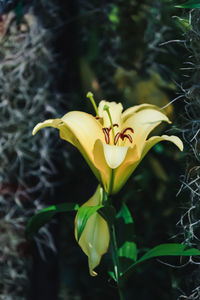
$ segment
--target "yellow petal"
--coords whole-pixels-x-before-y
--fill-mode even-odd
[[[105,159],[104,150],[103,144],[101,140],[97,140],[95,143],[93,151],[94,163],[95,167],[99,170],[101,178],[101,181],[103,185],[106,192],[108,193],[110,184],[111,177],[111,173],[112,171],[108,165]]]
[[[163,135],[161,136],[154,136],[150,138],[145,142],[145,146],[142,154],[142,158],[146,155],[149,150],[156,144],[161,141],[167,141],[171,142],[177,146],[182,152],[183,150],[183,143],[179,137],[172,135],[173,136]]]
[[[91,115],[83,112],[75,111],[73,111],[68,113],[62,117],[63,122],[68,126],[76,138],[84,149],[88,156],[92,159],[92,153],[94,145],[97,139],[103,139],[104,137],[101,124]]]
[[[141,110],[148,109],[152,109],[160,111],[160,108],[155,105],[150,104],[146,103],[138,105],[136,105],[131,107],[127,109],[122,113],[122,118],[124,123],[129,117],[130,117],[134,114],[140,111]]]
[[[156,127],[163,121],[170,123],[171,123],[167,116],[160,111],[157,107],[153,108],[154,106],[149,107],[149,105],[143,105],[141,108],[134,113],[128,118],[126,120],[124,124],[123,123],[123,128],[129,127],[133,128],[134,132],[133,137],[134,142],[137,146],[138,150],[141,155],[144,145],[145,141],[152,130]]]
[[[78,148],[86,160],[92,170],[98,179],[99,181],[99,174],[98,170],[94,167],[93,160],[93,150],[96,139],[104,139],[104,137],[101,124],[91,115],[86,113],[77,111],[73,111],[68,113],[62,117],[62,119],[47,120],[39,124],[34,128],[33,133],[34,134],[39,130],[44,127],[53,127],[59,129],[60,133],[60,137],[65,140],[68,141]]]
[[[123,162],[126,156],[128,148],[127,146],[118,146],[110,145],[103,143],[104,153],[105,158],[108,165],[111,169],[115,169],[120,166]]]
[[[127,150],[129,154],[129,147],[121,146],[116,146],[108,145],[104,143],[100,140],[97,140],[95,144],[93,152],[94,158],[94,163],[95,167],[99,170],[102,184],[105,190],[108,194],[111,194],[113,189],[113,180],[115,177],[115,170],[117,170],[119,166],[124,164],[124,160],[126,160],[126,158]],[[134,159],[132,155],[131,159],[131,161]]]
[[[117,193],[123,186],[131,175],[142,160],[151,148],[157,143],[161,141],[168,141],[174,143],[182,152],[183,148],[183,144],[181,140],[176,136],[170,136],[165,135],[161,136],[156,136],[152,137],[145,142],[143,150],[141,156],[137,154],[136,148],[134,153],[134,149],[129,148],[129,150],[127,154],[127,156],[123,164],[117,169],[116,168],[114,180],[113,193]],[[130,160],[133,159],[132,161]]]
[[[88,262],[90,274],[91,276],[95,276],[98,274],[93,269],[98,266],[100,262],[102,255],[106,253],[108,249],[110,237],[109,230],[107,223],[98,213],[94,213],[88,220],[83,232],[78,242],[80,246],[84,252],[88,257]],[[103,197],[102,189],[99,185],[95,193],[83,206],[94,206],[102,204],[102,195]],[[76,223],[76,218],[75,220],[75,236],[77,240]]]
[[[114,177],[114,181],[113,185],[112,194],[114,194],[118,192],[123,186],[126,182],[133,171],[132,170],[133,166],[137,164],[137,163],[140,159],[140,155],[136,146],[135,144],[134,147],[129,147],[127,153],[126,157],[123,163],[116,169],[115,168]]]
[[[99,115],[102,119],[103,117],[103,127],[107,127],[108,129],[111,125],[110,122],[108,115],[106,111],[104,111],[104,107],[106,104],[109,108],[109,109],[111,116],[113,124],[118,124],[120,128],[121,124],[121,115],[123,108],[122,104],[120,103],[112,102],[108,102],[104,100],[102,100],[99,104],[98,109]]]
[[[45,127],[51,127],[59,129],[61,138],[66,140],[74,145],[76,142],[75,136],[73,134],[67,126],[66,127],[62,120],[63,119],[49,119],[45,121],[37,124],[34,128],[32,132],[33,136],[34,135],[41,129]]]

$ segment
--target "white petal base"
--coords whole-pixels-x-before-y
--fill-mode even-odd
[[[117,146],[113,145],[103,144],[105,158],[107,163],[110,168],[114,169],[120,166],[124,160],[126,156],[128,148],[129,147],[123,146]]]

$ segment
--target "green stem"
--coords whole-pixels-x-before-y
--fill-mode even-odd
[[[114,268],[114,272],[117,284],[119,296],[120,300],[122,300],[124,299],[122,291],[119,283],[120,277],[120,269],[118,253],[118,249],[116,237],[115,228],[114,224],[113,223],[110,229],[111,233],[111,242],[112,256]]]
[[[110,178],[109,188],[108,195],[110,195],[112,193],[114,181],[114,169],[111,169],[110,173],[111,171]]]
[[[120,300],[124,300],[123,294],[122,291],[122,286],[120,280],[120,268],[118,252],[118,248],[115,230],[114,220],[111,217],[110,221],[111,220],[108,224],[110,233],[110,243],[111,247],[112,259],[113,262],[115,279],[116,281]],[[103,189],[103,204],[106,205],[106,204],[111,205],[111,198]]]

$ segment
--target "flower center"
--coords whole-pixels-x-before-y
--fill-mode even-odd
[[[131,133],[134,133],[134,130],[130,127],[128,127],[126,128],[114,135],[114,145],[117,145],[119,139],[121,139],[123,142],[125,138],[129,138],[128,139],[130,142],[131,144],[133,141],[133,139],[130,134],[127,133],[127,131],[131,131]],[[109,128],[104,128],[102,129],[105,137],[106,144],[110,144],[110,132],[112,128],[111,127]],[[113,124],[113,127],[119,127],[119,125],[117,124]]]

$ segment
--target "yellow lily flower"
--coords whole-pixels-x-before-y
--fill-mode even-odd
[[[79,245],[87,256],[88,256],[88,260],[89,270],[91,276],[95,276],[98,274],[94,270],[95,267],[99,265],[102,255],[106,253],[108,249],[109,245],[110,238],[109,229],[107,223],[101,215],[96,211],[88,220],[79,240],[77,238],[77,215],[75,221],[75,237]],[[95,193],[83,206],[94,206],[101,205],[103,200],[103,188],[99,185]]]
[[[165,135],[148,137],[149,135],[162,121],[171,123],[167,116],[163,113],[159,107],[149,104],[144,104],[131,107],[123,112],[123,107],[121,103],[103,101],[99,103],[96,116],[80,111],[73,111],[66,114],[60,119],[50,119],[36,125],[33,131],[33,135],[39,130],[44,127],[53,127],[59,129],[60,137],[78,148],[100,183],[108,194],[113,194],[118,192],[123,186],[138,165],[150,149],[157,143],[161,141],[169,141],[173,143],[182,151],[183,149],[183,143],[176,135],[169,136]],[[92,97],[90,92],[88,97]]]

